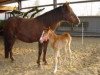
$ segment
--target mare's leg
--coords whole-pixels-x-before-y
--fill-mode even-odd
[[[10,58],[13,62],[14,60],[12,53],[12,48],[15,41],[15,38],[9,34],[10,35],[4,35],[4,40],[5,52],[5,58],[9,58],[9,52],[10,54]]]
[[[45,65],[47,64],[46,57],[47,48],[48,44],[48,40],[47,42],[44,42],[43,47],[44,48],[43,51],[43,61]]]
[[[39,68],[40,66],[40,58],[42,53],[43,45],[42,43],[38,42],[38,49],[39,47],[38,54],[38,59],[37,62]]]

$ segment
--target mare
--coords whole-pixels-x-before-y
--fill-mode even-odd
[[[47,50],[48,41],[45,42],[41,44],[39,40],[42,33],[44,27],[48,28],[49,27],[53,30],[55,30],[58,26],[58,24],[57,23],[61,21],[66,21],[71,24],[79,24],[80,20],[79,19],[75,14],[70,6],[68,2],[64,3],[63,5],[56,8],[41,15],[36,17],[37,18],[27,19],[16,17],[12,17],[6,20],[6,23],[4,29],[4,44],[5,54],[5,58],[9,58],[9,56],[11,60],[14,61],[14,59],[12,50],[13,44],[14,46],[15,39],[18,39],[24,42],[30,43],[37,42],[38,42],[38,46],[39,48],[38,52],[38,56],[37,63],[39,67],[40,65],[40,58],[43,51],[43,60],[44,64],[47,64],[46,58],[46,54]]]
[[[71,51],[70,46],[72,38],[71,35],[67,32],[61,35],[59,35],[55,34],[53,30],[49,28],[50,29],[44,29],[42,34],[40,38],[40,42],[43,43],[44,41],[48,41],[48,39],[54,51],[55,61],[55,66],[54,73],[56,73],[57,69],[58,60],[60,57],[60,50],[65,49],[65,54],[66,52],[65,56],[67,53],[66,48],[68,45],[68,50],[70,57],[71,60]],[[66,56],[65,57],[66,59]],[[59,59],[59,61],[60,61],[60,60]],[[70,60],[70,62],[71,62],[71,61]]]

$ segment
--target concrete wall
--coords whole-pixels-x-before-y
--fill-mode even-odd
[[[100,33],[100,16],[90,16],[82,17],[83,16],[79,17],[82,23],[83,22],[88,22],[89,24],[87,30],[87,32],[93,32]]]
[[[62,32],[69,32],[73,35],[77,35],[81,36],[82,34],[82,22],[83,24],[83,31],[85,36],[100,36],[100,16],[79,16],[81,23],[78,27],[74,26],[72,31],[71,27],[73,26],[66,24],[68,23],[65,23],[64,28],[62,24],[59,28],[58,26],[57,32],[58,34],[62,34]],[[70,27],[69,28],[69,26],[70,26]]]

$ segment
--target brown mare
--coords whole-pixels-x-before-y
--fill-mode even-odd
[[[61,6],[54,9],[48,12],[44,13],[44,14],[32,19],[25,19],[17,17],[12,17],[7,20],[6,23],[4,30],[4,38],[5,54],[5,58],[9,58],[9,54],[10,55],[10,59],[13,61],[14,60],[12,50],[12,48],[14,44],[16,38],[20,40],[28,43],[37,42],[38,42],[39,49],[38,52],[38,58],[37,63],[39,67],[40,65],[40,58],[43,51],[43,60],[44,64],[47,64],[46,57],[46,53],[47,49],[48,41],[43,43],[42,45],[39,41],[39,39],[42,33],[43,29],[44,26],[48,28],[49,27],[51,27],[54,31],[58,25],[56,24],[59,22],[63,20],[63,21],[67,21],[68,23],[75,24],[79,24],[80,20],[79,22],[79,19],[74,13],[69,5],[69,3],[65,2],[67,3],[65,3]]]
[[[54,52],[55,60],[55,67],[54,72],[55,74],[57,70],[58,58],[60,58],[60,50],[64,49],[66,54],[65,53],[65,57],[66,59],[66,55],[69,53],[70,57],[69,55],[71,61],[71,51],[70,46],[72,38],[70,34],[68,33],[67,32],[61,35],[54,34],[56,33],[51,29],[50,28],[48,29],[44,29],[42,34],[40,38],[40,42],[43,43],[44,41],[48,41],[48,39],[50,43],[52,48],[53,48]],[[68,53],[67,53],[66,49],[68,45]],[[70,60],[69,62],[71,62]],[[60,61],[60,60],[59,59],[59,61]]]

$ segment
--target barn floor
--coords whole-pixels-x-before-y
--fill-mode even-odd
[[[38,48],[37,43],[25,43],[18,40],[15,43],[13,49],[14,56],[16,60],[13,63],[9,60],[11,59],[5,59],[4,56],[4,50],[3,41],[1,37],[0,39],[0,75],[53,75],[53,69],[54,69],[53,65],[54,61],[53,60],[54,56],[53,54],[53,50],[50,46],[48,47],[47,56],[48,65],[45,66],[41,61],[41,65],[42,64],[41,68],[38,68],[36,63],[38,51],[37,48]],[[100,75],[100,38],[89,37],[85,37],[84,40],[84,44],[82,45],[81,41],[81,37],[73,37],[71,48],[72,52],[72,60],[71,67],[68,66],[69,61],[68,60],[64,61],[64,52],[62,49],[61,54],[62,58],[61,59],[61,63],[58,68],[58,70],[56,74],[57,75]],[[66,55],[68,59],[68,55],[66,53]]]

